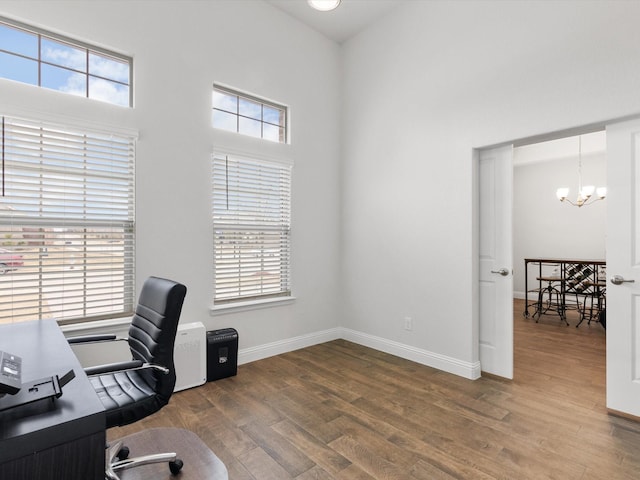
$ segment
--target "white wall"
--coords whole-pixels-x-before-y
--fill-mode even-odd
[[[575,156],[547,161],[527,164],[514,167],[513,240],[514,261],[513,268],[514,297],[524,298],[525,289],[524,284],[525,271],[523,258],[556,258],[593,260],[598,259],[605,259],[606,211],[606,200],[578,208],[558,201],[555,192],[559,186],[568,186],[571,190],[569,198],[573,201],[577,192],[577,159]],[[603,153],[582,157],[583,184],[606,186],[606,157]],[[529,280],[528,289],[538,287],[535,281],[537,270],[530,265],[528,273]]]
[[[640,12],[639,2],[519,1],[453,1],[441,2],[413,1],[344,45],[343,240],[344,326],[371,338],[372,343],[404,345],[406,352],[418,351],[447,361],[450,371],[461,363],[469,367],[477,361],[477,303],[473,219],[476,194],[472,167],[473,149],[639,113],[640,99],[636,92],[640,79],[640,30],[636,27]],[[403,330],[403,316],[413,316],[413,332]]]
[[[99,118],[101,123],[138,131],[136,207],[137,211],[136,280],[138,287],[148,275],[167,276],[188,286],[182,322],[202,321],[208,329],[232,326],[239,331],[240,347],[246,351],[334,329],[339,325],[338,294],[339,242],[339,149],[340,47],[262,1],[19,1],[0,1],[0,15],[134,56],[135,109],[126,109],[0,79],[0,110],[14,112],[31,112],[93,124]],[[295,301],[289,305],[212,317],[213,256],[210,205],[210,155],[215,145],[230,143],[243,149],[261,151],[262,142],[253,139],[239,140],[236,135],[215,135],[210,125],[212,83],[216,81],[289,105],[291,112],[291,145],[267,144],[266,153],[294,159],[292,226],[293,248],[292,271]]]
[[[239,329],[242,349],[251,350],[343,326],[346,336],[408,356],[415,355],[450,371],[464,371],[478,361],[474,215],[477,188],[473,174],[472,149],[639,113],[640,63],[639,2],[521,1],[410,1],[340,48],[262,1],[86,1],[76,2],[44,1],[0,1],[0,13],[133,55],[136,63],[136,109],[124,110],[1,81],[0,103],[4,108],[41,110],[91,121],[97,116],[114,125],[138,129],[138,284],[148,274],[167,275],[189,285],[184,317],[188,321],[202,320],[208,328],[231,326]],[[209,154],[214,143],[232,141],[223,136],[215,137],[208,124],[211,82],[218,81],[291,105],[294,143],[283,152],[295,160],[293,211],[293,271],[296,302],[287,306],[209,318],[212,258],[209,213]],[[405,316],[413,317],[413,331],[403,330]]]

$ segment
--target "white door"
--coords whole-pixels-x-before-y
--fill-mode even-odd
[[[479,162],[479,243],[479,354],[482,371],[507,378],[513,378],[513,303],[512,254],[513,156],[513,145],[480,151]]]
[[[640,417],[640,119],[607,126],[607,233],[606,252],[607,270],[607,357],[606,361],[607,379],[607,408]]]

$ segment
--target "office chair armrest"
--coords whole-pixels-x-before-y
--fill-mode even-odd
[[[165,367],[157,365],[144,363],[139,360],[131,360],[133,361],[120,362],[88,367],[84,369],[85,373],[89,376],[93,376],[108,373],[114,373],[137,370],[148,369],[155,369],[160,371],[165,374],[169,374],[169,369]]]
[[[89,376],[100,375],[100,374],[121,372],[124,371],[138,369],[143,366],[143,362],[139,360],[131,360],[133,361],[119,362],[87,367],[84,369],[85,373]]]
[[[109,341],[123,341],[127,340],[126,338],[118,337],[114,334],[101,334],[97,335],[90,335],[82,336],[68,337],[67,340],[69,344],[74,344],[91,343]]]

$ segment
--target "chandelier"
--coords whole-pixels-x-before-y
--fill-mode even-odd
[[[599,200],[603,200],[606,196],[607,191],[606,187],[598,187],[597,189],[592,185],[582,186],[582,169],[581,144],[582,136],[578,136],[578,193],[575,203],[568,199],[569,192],[569,188],[565,187],[557,188],[556,195],[561,202],[565,202],[565,201],[574,206],[580,207],[591,204]]]

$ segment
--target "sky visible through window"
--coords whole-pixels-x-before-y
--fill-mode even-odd
[[[212,98],[213,108],[212,121],[213,127],[280,143],[286,143],[286,107],[262,102],[258,99],[250,98],[233,91],[214,86]]]
[[[0,21],[0,77],[28,84],[124,106],[130,106],[130,60],[106,54],[81,45],[76,45],[42,34],[26,30]]]

